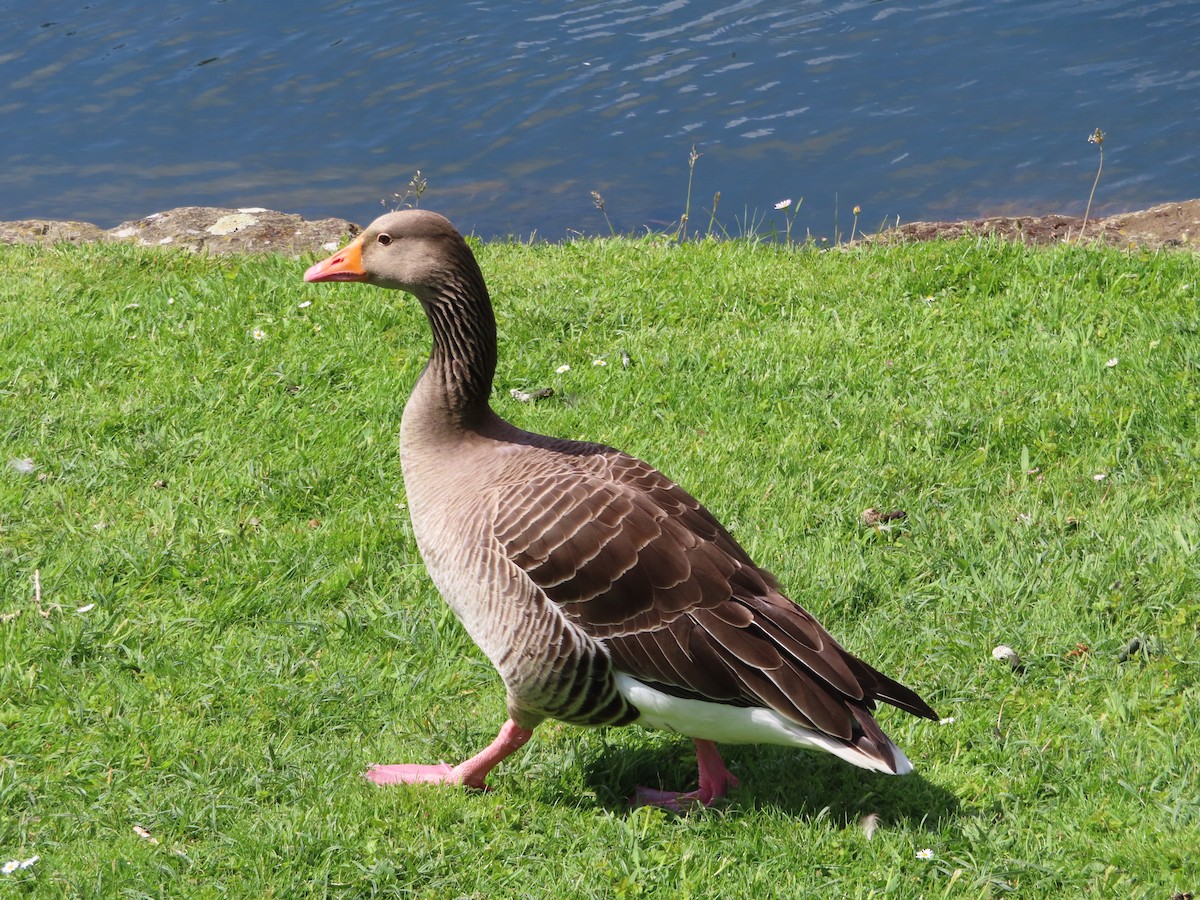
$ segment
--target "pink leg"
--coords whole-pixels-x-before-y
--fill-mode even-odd
[[[663,791],[642,787],[636,789],[633,806],[658,806],[678,813],[682,813],[697,806],[707,807],[725,795],[730,787],[737,787],[738,781],[726,768],[715,744],[711,741],[694,739],[699,770],[699,790],[688,792]]]
[[[447,764],[429,765],[406,764],[392,765],[373,765],[364,773],[365,777],[378,785],[426,783],[437,784],[460,784],[486,790],[485,777],[499,762],[523,746],[532,736],[532,730],[521,728],[511,719],[504,724],[495,740],[485,749],[473,757],[454,767]]]

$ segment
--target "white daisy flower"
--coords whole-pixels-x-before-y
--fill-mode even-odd
[[[0,867],[0,873],[7,875],[16,871],[29,868],[39,861],[40,857],[36,855],[24,860],[12,860],[5,863]]]
[[[569,371],[571,367],[567,364],[563,364],[556,369],[556,374],[563,374]]]
[[[790,207],[792,202],[791,197],[780,201],[775,204],[775,210],[785,210]]]
[[[266,339],[266,333],[261,329],[254,329],[252,332],[252,338],[256,341],[260,341]]]
[[[932,848],[925,848],[917,851],[916,856],[918,859],[927,860],[933,859],[934,855]]]

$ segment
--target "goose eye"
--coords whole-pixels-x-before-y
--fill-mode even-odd
[[[386,246],[391,244],[393,239],[389,234],[385,233],[380,233],[377,238],[378,243],[381,245]]]

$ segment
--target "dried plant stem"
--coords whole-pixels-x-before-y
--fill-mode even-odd
[[[418,208],[422,196],[428,185],[427,179],[422,175],[420,170],[416,170],[403,194],[393,191],[392,198],[394,205],[390,206],[391,211],[396,211],[407,207]],[[381,198],[380,203],[387,208],[389,202],[387,198]]]
[[[714,193],[712,206],[710,215],[710,219],[706,236],[711,237],[713,232],[717,211],[721,196],[720,190]]]
[[[1094,182],[1089,197],[1080,231],[1079,240],[1082,241],[1084,234],[1096,188],[1100,179],[1103,165],[1103,151],[1101,147],[1100,152],[1100,161]]]
[[[616,232],[607,214],[604,199],[598,191],[593,190],[591,194],[593,201],[594,207],[601,212],[608,228],[611,236],[616,237]]]
[[[681,217],[679,234],[681,242],[686,240],[687,234],[687,225],[689,220],[694,171],[695,164],[702,154],[697,152],[694,144],[690,152],[688,161],[689,167],[689,174],[686,197],[685,198],[685,209]]]
[[[1098,127],[1088,139],[1090,143],[1095,143],[1098,147],[1100,156],[1098,169],[1093,184],[1085,211],[1078,241],[1082,242],[1083,240],[1093,198],[1100,179],[1103,166],[1103,146],[1104,134]]]

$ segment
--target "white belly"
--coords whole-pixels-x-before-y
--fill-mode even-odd
[[[617,689],[642,712],[637,722],[645,727],[675,732],[690,737],[722,743],[764,743],[823,750],[859,767],[891,774],[881,763],[858,750],[824,734],[791,721],[769,709],[738,707],[712,702],[676,697],[657,690],[628,675],[616,673]],[[899,748],[894,748],[898,775],[912,772],[912,764]]]

